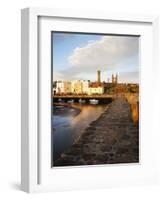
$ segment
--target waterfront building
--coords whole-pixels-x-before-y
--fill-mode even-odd
[[[71,92],[71,82],[69,81],[57,81],[56,84],[56,94],[70,94]]]
[[[89,81],[85,80],[73,80],[75,81],[71,81],[71,92],[75,94],[88,94],[89,86]]]
[[[89,90],[88,94],[90,95],[95,94],[103,94],[104,92],[104,88],[102,83],[95,82],[91,82],[89,85]]]
[[[86,80],[82,80],[83,89],[82,93],[84,94],[88,94],[89,90],[89,87],[90,81]]]
[[[65,81],[64,84],[64,90],[65,94],[67,94],[71,93],[71,82],[69,81]]]
[[[57,81],[56,84],[56,94],[59,94],[64,93],[64,85],[63,81]]]
[[[73,80],[75,81],[71,81],[71,92],[75,94],[82,94],[83,90],[83,85],[81,80]]]
[[[104,92],[104,85],[101,81],[101,71],[99,70],[97,70],[97,81],[95,82],[91,82],[88,80],[82,80],[64,81],[56,81],[54,86],[56,86],[52,88],[54,89],[53,94],[91,94],[103,94]]]

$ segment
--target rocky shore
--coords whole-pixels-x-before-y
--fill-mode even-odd
[[[91,165],[103,164],[126,163],[135,163],[139,162],[139,127],[133,123],[132,115],[131,111],[131,107],[129,103],[123,95],[118,95],[112,103],[108,105],[104,112],[97,120],[92,122],[89,127],[85,129],[81,136],[66,152],[62,154],[60,158],[54,162],[54,166],[68,166]]]

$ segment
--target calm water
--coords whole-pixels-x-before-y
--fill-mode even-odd
[[[75,108],[69,108],[61,107],[54,110],[52,121],[53,130],[52,135],[53,155],[53,161],[60,157],[61,154],[73,144],[75,140],[79,137],[81,133],[90,123],[98,118],[101,114],[105,108],[106,106],[105,104],[97,105],[95,105],[74,103],[70,104]]]

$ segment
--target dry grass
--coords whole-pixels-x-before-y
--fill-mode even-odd
[[[127,93],[125,94],[126,98],[130,104],[131,105],[132,117],[135,125],[138,125],[139,123],[139,94],[137,93]]]

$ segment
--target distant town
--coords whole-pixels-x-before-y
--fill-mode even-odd
[[[73,81],[65,80],[58,80],[53,83],[53,95],[100,95],[105,94],[124,93],[138,93],[139,91],[139,85],[136,83],[119,83],[118,80],[118,74],[112,74],[112,75],[108,80],[107,82],[103,81],[101,81],[101,71],[99,70],[97,70],[97,80],[93,82],[92,82],[89,80],[71,80]]]

